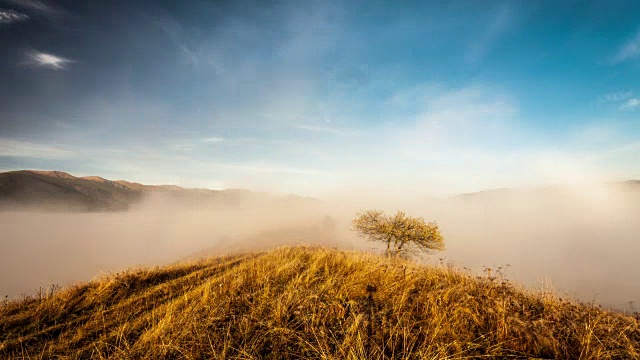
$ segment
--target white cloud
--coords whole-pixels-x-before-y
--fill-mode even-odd
[[[307,131],[314,132],[328,133],[336,135],[355,135],[357,131],[351,130],[343,129],[332,127],[303,124],[293,125],[294,128]]]
[[[179,144],[173,146],[172,149],[176,151],[192,151],[195,147],[195,145],[193,144]]]
[[[632,97],[634,93],[630,90],[626,91],[623,91],[612,93],[601,95],[599,99],[600,102],[619,102],[624,101]]]
[[[54,70],[66,70],[71,63],[75,63],[76,61],[48,53],[41,52],[36,50],[26,52],[27,59],[25,63],[26,64],[31,66],[42,67]]]
[[[69,150],[56,146],[40,144],[5,138],[0,138],[0,157],[7,157],[35,158],[42,159],[65,159],[73,156],[73,152]]]
[[[264,173],[276,173],[280,174],[301,175],[324,175],[327,173],[311,169],[305,169],[288,167],[276,166],[272,165],[252,164],[214,164],[215,167],[245,171],[251,172]]]
[[[620,109],[627,110],[632,110],[636,108],[640,107],[640,98],[629,98],[631,99],[627,99],[620,107]]]
[[[8,25],[17,22],[23,21],[28,19],[29,17],[28,15],[18,12],[12,10],[8,10],[0,9],[0,24],[4,25]]]
[[[614,64],[620,63],[636,57],[640,56],[640,31],[638,31],[633,38],[626,43],[619,49],[617,53],[613,59]]]
[[[519,111],[518,107],[510,97],[491,87],[478,85],[473,85],[462,88],[445,92],[432,96],[428,96],[425,102],[423,111],[416,117],[417,135],[430,142],[449,143],[474,141],[480,138],[484,138],[488,140],[503,129]]]
[[[519,107],[516,99],[499,88],[483,84],[476,84],[457,88],[447,88],[443,86],[427,85],[402,91],[392,96],[384,104],[388,107],[384,110],[385,118],[377,125],[370,125],[361,132],[362,136],[355,139],[332,138],[317,144],[313,143],[303,150],[308,154],[316,145],[326,159],[321,162],[334,173],[344,177],[338,179],[335,175],[321,186],[327,187],[360,189],[364,187],[375,188],[385,188],[392,183],[396,188],[425,193],[448,193],[503,186],[519,182],[516,169],[527,165],[512,153],[527,146],[517,128]]]
[[[64,12],[51,5],[44,1],[36,0],[3,0],[3,1],[14,5],[30,11],[36,12],[48,17],[52,17],[64,14]]]
[[[220,137],[210,137],[203,140],[203,141],[207,143],[217,143],[225,141],[225,139]]]
[[[640,106],[640,98],[634,97],[633,93],[630,89],[629,91],[617,92],[603,95],[599,97],[599,102],[604,103],[615,103],[620,110],[632,110]]]

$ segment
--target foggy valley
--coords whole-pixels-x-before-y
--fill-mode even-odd
[[[284,245],[309,244],[336,247],[348,250],[381,251],[381,246],[358,237],[350,229],[350,222],[358,210],[377,207],[394,213],[398,209],[438,223],[445,238],[446,250],[423,258],[432,264],[451,263],[458,268],[468,268],[473,274],[483,276],[484,267],[503,267],[507,278],[530,288],[552,290],[565,295],[619,310],[631,310],[629,302],[640,299],[636,261],[640,248],[640,187],[633,183],[620,184],[489,191],[439,199],[399,199],[381,201],[375,198],[338,196],[343,200],[286,201],[286,197],[221,206],[211,199],[208,203],[181,200],[157,194],[123,212],[77,212],[24,210],[0,212],[0,248],[0,293],[13,298],[54,284],[65,285],[133,267],[167,264],[186,259],[245,251],[261,251]]]

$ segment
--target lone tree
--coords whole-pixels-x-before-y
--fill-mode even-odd
[[[366,210],[358,213],[352,224],[352,230],[356,231],[361,236],[373,241],[386,243],[386,255],[390,257],[403,257],[420,252],[424,252],[428,253],[435,251],[444,250],[444,240],[435,222],[426,223],[422,217],[410,217],[400,210],[394,216],[386,215],[384,212],[376,210]]]

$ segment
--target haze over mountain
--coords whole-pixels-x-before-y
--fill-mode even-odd
[[[41,171],[23,170],[0,173],[0,210],[16,210],[21,209],[44,210],[89,211],[119,211],[126,210],[152,197],[162,197],[172,200],[176,205],[189,203],[190,205],[199,204],[203,206],[233,206],[245,202],[274,200],[278,199],[292,201],[311,201],[311,198],[304,198],[293,195],[279,196],[234,189],[228,190],[187,189],[174,185],[148,185],[122,180],[108,180],[98,176],[77,177],[62,171]]]

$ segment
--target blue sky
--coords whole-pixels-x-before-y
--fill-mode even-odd
[[[31,0],[0,0],[0,170],[49,169],[150,183],[172,183],[188,187],[243,188],[320,196],[341,191],[389,191],[442,195],[500,187],[521,187],[574,182],[640,179],[640,6],[632,1],[501,1],[405,2],[364,1],[324,2],[216,2],[102,1],[82,2]]]

